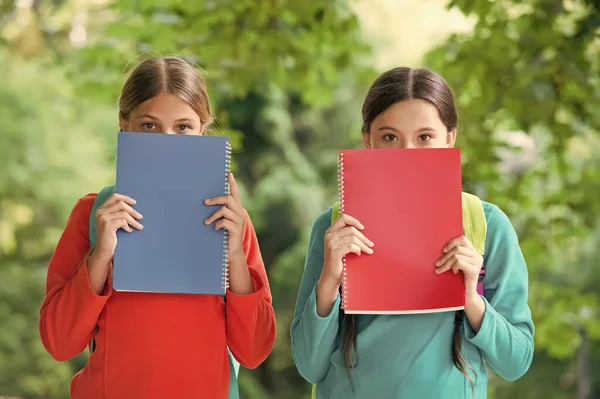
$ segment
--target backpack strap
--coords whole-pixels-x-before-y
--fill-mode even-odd
[[[339,218],[340,210],[340,204],[341,203],[337,202],[333,204],[332,210],[331,221],[331,225]]]
[[[465,236],[469,239],[479,254],[483,256],[485,252],[485,244],[487,232],[487,224],[482,202],[477,196],[463,192],[462,195],[462,199],[463,227],[465,232]],[[478,280],[477,291],[480,295],[484,295],[484,290],[483,279],[485,275],[485,265],[483,265]]]
[[[463,191],[462,196],[463,226],[465,231],[465,235],[469,238],[475,248],[480,255],[484,255],[485,249],[485,242],[487,231],[487,227],[484,209],[481,201],[477,196],[464,192]]]
[[[103,188],[98,194],[95,199],[90,213],[89,220],[89,237],[90,249],[94,248],[96,244],[96,224],[95,215],[97,210],[112,194],[115,190],[115,186],[111,185]],[[94,353],[96,346],[96,342],[94,336],[97,331],[98,327],[96,326],[93,334],[89,344],[89,349],[90,353]]]
[[[115,185],[109,185],[111,186],[104,187],[98,194],[93,204],[89,219],[89,236],[90,248],[94,248],[96,244],[96,223],[95,216],[96,212],[101,205],[115,192]]]

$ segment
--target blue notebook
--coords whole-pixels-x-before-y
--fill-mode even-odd
[[[118,243],[114,255],[113,289],[120,291],[190,294],[224,294],[227,287],[227,234],[225,230],[214,231],[214,223],[207,227],[203,221],[218,210],[219,206],[208,206],[203,203],[205,199],[228,194],[229,190],[227,177],[230,167],[231,149],[228,137],[219,136],[177,135],[144,133],[120,132],[118,138],[116,192],[132,197],[137,201],[135,207],[143,216],[142,223],[145,228],[128,233],[122,229],[117,232]]]

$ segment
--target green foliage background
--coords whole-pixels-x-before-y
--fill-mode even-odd
[[[243,184],[244,200],[257,229],[274,297],[279,335],[271,357],[256,371],[241,371],[240,384],[243,398],[300,398],[309,396],[309,385],[297,374],[290,355],[289,330],[310,226],[315,217],[336,198],[336,150],[360,145],[360,106],[367,88],[378,72],[368,62],[373,53],[348,1],[178,1],[117,0],[109,3],[56,0],[52,2],[0,2],[0,322],[0,395],[36,399],[67,399],[69,378],[85,363],[85,353],[67,363],[57,363],[42,349],[37,330],[38,309],[43,297],[45,269],[73,203],[86,192],[96,191],[113,180],[117,124],[115,102],[125,73],[142,54],[178,54],[197,64],[206,74],[218,122],[214,129],[235,138],[236,175]],[[559,399],[600,397],[600,257],[596,250],[600,244],[600,112],[600,3],[596,1],[525,0],[521,1],[455,0],[447,4],[478,20],[471,32],[453,35],[426,55],[422,64],[443,74],[457,93],[461,128],[458,144],[463,148],[465,181],[471,190],[506,210],[517,229],[530,269],[530,301],[536,325],[536,355],[530,372],[514,384],[491,378],[490,398]],[[524,131],[536,143],[530,167],[518,169],[515,165],[528,156],[505,132]],[[80,48],[73,33],[84,14],[88,45]],[[502,150],[513,152],[512,161],[504,158]]]

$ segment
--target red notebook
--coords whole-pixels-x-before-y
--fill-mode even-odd
[[[462,235],[462,185],[460,151],[457,147],[441,149],[404,149],[342,150],[339,155],[340,211],[356,218],[365,226],[363,232],[374,244],[374,254],[350,255],[345,256],[342,284],[342,305],[345,313],[388,314],[419,313],[430,313],[463,309],[465,304],[464,277],[462,273],[455,274],[451,271],[439,275],[435,274],[435,262],[443,255],[442,249],[452,239]]]

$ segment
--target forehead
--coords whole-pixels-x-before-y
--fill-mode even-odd
[[[389,126],[401,131],[412,131],[417,130],[423,127],[430,127],[440,131],[446,129],[439,116],[438,110],[434,105],[427,101],[419,99],[412,99],[393,104],[374,120],[372,124],[372,130],[376,130],[384,126]]]
[[[194,119],[199,118],[193,109],[188,103],[177,96],[171,94],[163,93],[148,100],[139,105],[133,112],[138,115],[144,114],[148,114],[158,118],[169,117],[176,119],[185,117],[187,118]]]

